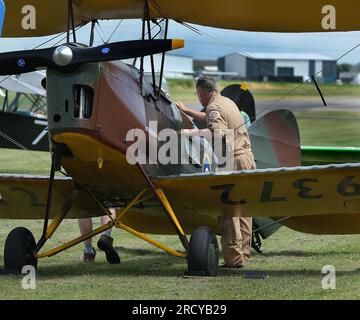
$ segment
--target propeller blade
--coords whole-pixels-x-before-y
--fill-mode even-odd
[[[116,60],[126,59],[151,55],[168,51],[183,47],[184,42],[181,40],[136,40],[134,41],[127,41],[108,44],[92,48],[77,48],[74,50],[78,50],[74,56],[73,64],[79,64],[93,62],[109,61]]]
[[[20,74],[46,68],[55,69],[60,69],[67,68],[87,63],[109,61],[126,59],[156,54],[184,47],[184,40],[170,39],[167,40],[138,40],[118,42],[103,45],[96,47],[81,47],[74,44],[67,44],[52,48],[36,50],[28,50],[4,53],[0,54],[0,75]]]
[[[54,50],[52,47],[51,49],[29,50],[4,53],[0,53],[0,75],[6,75],[19,74],[34,71],[38,69],[47,67],[49,63],[49,57]]]

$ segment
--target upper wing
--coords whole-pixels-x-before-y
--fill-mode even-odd
[[[150,17],[155,18],[167,17],[175,20],[221,28],[255,31],[276,32],[312,32],[360,30],[360,13],[358,0],[332,0],[331,4],[335,11],[336,29],[325,29],[322,24],[323,19],[327,20],[327,2],[323,0],[306,0],[298,1],[280,0],[272,1],[254,0],[250,1],[240,0],[224,0],[220,2],[215,0],[184,0],[180,1],[158,0],[149,0],[150,10]],[[67,31],[68,0],[5,0],[6,12],[3,36],[8,37],[16,37],[39,36]],[[83,0],[74,2],[74,20],[76,25],[99,19],[143,18],[144,7],[144,1],[130,0]],[[36,24],[34,28],[28,26],[31,13]]]
[[[325,164],[348,163],[360,163],[360,148],[356,147],[342,147],[320,146],[301,146],[301,159],[302,165],[321,165]]]
[[[186,175],[178,177],[155,178],[154,183],[159,187],[163,188],[176,212],[191,214],[201,214],[211,216],[217,216],[224,212],[233,212],[233,208],[241,207],[243,216],[266,216],[270,217],[283,216],[298,216],[328,214],[360,213],[360,164],[348,164],[346,165],[339,165],[270,169],[260,169],[252,171],[243,171],[228,173],[202,174]]]
[[[6,175],[2,174],[0,177],[0,218],[5,219],[43,219],[45,212],[45,206],[47,197],[48,185],[48,177],[21,175]],[[66,218],[83,218],[87,217],[100,216],[104,214],[101,210],[98,205],[86,192],[79,190],[71,179],[58,177],[54,180],[54,185],[50,218],[59,213],[64,202],[68,200],[73,200],[73,206]]]

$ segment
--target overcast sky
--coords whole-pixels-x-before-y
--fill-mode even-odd
[[[169,29],[169,37],[185,39],[185,49],[173,51],[179,54],[192,56],[196,59],[212,59],[236,51],[250,54],[254,52],[310,53],[316,53],[328,56],[332,58],[337,59],[349,50],[360,44],[360,32],[318,33],[293,34],[249,32],[219,29],[194,25],[202,34],[200,35],[175,22],[171,22]],[[48,37],[37,37],[39,38],[7,39],[0,39],[0,51],[10,51],[24,49],[31,49],[49,39]],[[124,20],[113,35],[110,41],[119,41],[123,40],[136,39],[140,37],[141,27],[140,22],[136,20]],[[104,21],[100,22],[100,27],[97,27],[96,42],[98,44],[108,40],[112,33],[121,21],[117,21]],[[360,62],[360,48],[358,48],[343,58],[337,63],[350,63],[354,64]],[[78,34],[78,42],[88,43],[89,33],[89,26],[85,26]],[[59,37],[54,41],[50,42],[46,46],[53,45],[63,37]],[[153,33],[157,32],[158,28],[154,27]]]

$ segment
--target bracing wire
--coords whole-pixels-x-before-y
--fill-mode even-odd
[[[247,57],[251,59],[255,59],[255,57],[248,53],[244,51],[240,50],[236,47],[229,44],[205,32],[201,31],[195,27],[187,23],[176,21],[178,23],[182,25],[192,31],[200,35],[201,36],[203,36],[227,49],[231,49],[238,53]],[[260,70],[265,71],[269,71],[263,67],[259,66],[258,66]],[[256,64],[255,62],[250,60],[250,63],[254,65]],[[302,91],[302,94],[306,97],[306,93]],[[303,82],[299,81],[297,82],[301,83]],[[280,79],[282,79],[281,76]]]
[[[255,117],[256,117],[268,110],[290,95],[294,92],[299,89],[312,80],[312,76],[316,77],[320,74],[325,70],[327,70],[327,67],[325,67],[320,70],[307,78],[283,95],[268,105],[258,112],[256,113]],[[196,33],[200,35],[205,36],[214,41],[221,44],[226,47],[234,49],[242,54],[252,58],[252,56],[244,51],[240,51],[236,48],[220,40],[215,37],[211,36],[188,24],[182,22],[176,21],[176,22],[181,24]],[[340,56],[334,60],[337,62],[355,50],[360,47],[360,43],[359,43],[353,47]],[[304,97],[303,101],[310,97],[308,94],[304,93]],[[247,122],[254,120],[250,118],[242,125],[246,125]]]

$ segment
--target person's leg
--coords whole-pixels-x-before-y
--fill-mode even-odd
[[[235,206],[227,209],[224,216],[219,217],[219,219],[222,235],[221,241],[225,265],[227,267],[242,267],[250,258],[250,253],[252,230],[252,218],[241,217],[241,206]],[[234,157],[234,170],[246,170],[255,169],[255,164],[253,156],[251,153]]]
[[[222,236],[221,241],[225,267],[242,267],[244,264],[244,259],[242,249],[242,242],[240,228],[240,217],[231,217],[224,215],[219,218]]]
[[[244,259],[244,263],[248,262],[250,258],[250,254],[252,238],[252,226],[253,218],[251,217],[241,217],[240,220],[240,225],[242,237],[242,248]],[[248,152],[244,158],[245,162],[244,160],[243,166],[248,170],[254,170],[256,169],[256,165],[253,154]]]
[[[102,226],[110,222],[110,220],[109,216],[105,215],[103,216],[101,216],[100,221],[101,219],[101,224]],[[113,208],[109,209],[109,210],[111,213],[112,218],[115,219],[116,217],[116,210]],[[110,237],[111,237],[111,234],[112,228],[110,229],[105,231],[101,234],[104,234]]]
[[[105,252],[107,260],[110,264],[119,264],[120,262],[120,258],[118,254],[113,246],[113,239],[111,236],[111,229],[108,230],[103,232],[97,244],[99,249]],[[101,224],[104,225],[110,221],[110,218],[107,216],[102,216],[101,219]],[[112,217],[114,220],[116,217],[116,210],[114,209],[110,209]]]
[[[91,238],[84,241],[84,262],[93,262],[95,259],[96,254],[95,250],[92,246],[92,238]],[[84,218],[78,220],[79,227],[81,235],[87,234],[87,233],[91,232],[93,228],[92,219],[90,218]]]
[[[242,243],[242,250],[243,254],[244,264],[246,264],[250,258],[250,254],[252,237],[252,217],[241,217],[240,220],[240,224]]]
[[[250,258],[250,254],[252,237],[252,217],[244,217],[240,217],[240,226],[242,242],[242,249],[244,261],[244,264],[248,262]],[[246,152],[240,157],[238,157],[238,161],[237,166],[243,170],[252,170],[256,169],[256,165],[253,154],[250,152]],[[241,211],[239,215],[241,216]]]

